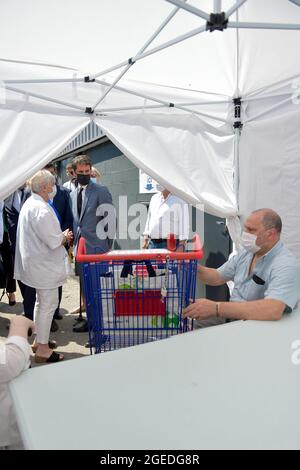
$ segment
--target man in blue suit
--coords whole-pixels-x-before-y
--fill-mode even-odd
[[[68,229],[73,232],[73,215],[71,205],[70,192],[66,187],[59,186],[56,182],[56,193],[52,200],[50,198],[49,203],[55,212],[60,224],[61,228],[63,232]],[[54,315],[52,324],[51,331],[57,331],[58,327],[55,321],[63,318],[60,312],[60,306],[62,295],[62,287],[59,287],[59,303]],[[49,171],[57,179],[57,174],[56,167],[53,163],[48,163],[44,169]]]
[[[71,194],[72,208],[74,220],[73,230],[75,254],[77,250],[80,237],[85,237],[87,253],[104,253],[110,250],[112,239],[114,238],[116,225],[115,213],[112,202],[112,197],[108,189],[105,186],[91,182],[91,173],[92,163],[90,158],[85,155],[80,155],[74,159],[73,163],[75,168],[77,178],[78,186]],[[80,332],[87,331],[87,322],[83,321],[74,327],[74,332]],[[77,265],[77,272],[81,277],[81,272],[80,265]]]

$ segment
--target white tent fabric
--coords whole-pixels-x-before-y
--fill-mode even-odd
[[[299,148],[300,138],[300,106],[290,100],[290,102],[273,112],[252,122],[247,125],[247,132],[241,134],[240,153],[243,158],[243,163],[240,167],[240,183],[239,200],[241,213],[246,215],[249,211],[264,207],[271,207],[279,213],[283,221],[283,240],[287,242],[291,250],[300,258],[300,238],[299,234],[300,222],[299,202],[300,198],[300,186],[299,182],[300,168]]]
[[[131,160],[148,174],[150,173],[165,186],[195,206],[201,201],[211,214],[219,216],[221,212],[226,217],[233,217],[236,213],[236,203],[232,188],[233,184],[233,173],[232,175],[234,137],[229,125],[218,129],[206,123],[198,116],[190,114],[179,114],[175,112],[166,119],[163,113],[156,113],[132,114],[128,116],[96,117],[96,123],[104,130],[106,134],[124,154],[129,156]],[[156,169],[162,168],[163,163],[164,172],[155,172]],[[211,175],[211,178],[203,178],[203,175]],[[178,153],[178,147],[184,151]],[[165,158],[161,163],[162,154]]]
[[[300,221],[294,215],[298,192],[292,192],[291,177],[300,178],[300,169],[294,156],[299,145],[299,135],[289,116],[297,116],[298,110],[294,109],[300,87],[298,80],[300,76],[299,47],[300,1],[290,0],[150,0],[50,0],[0,0],[0,122],[0,162],[1,166],[0,199],[4,197],[49,160],[93,118],[132,161],[162,182],[171,184],[174,191],[194,204],[203,203],[207,212],[220,216],[231,217],[240,212],[242,216],[259,205],[276,207],[283,216],[286,227],[285,239],[300,258],[300,247],[297,241]],[[206,32],[206,20],[219,6],[223,12],[234,11],[225,31]],[[239,132],[232,125],[240,118],[234,112],[233,98],[241,97],[243,128],[239,145]],[[286,169],[279,174],[281,187],[290,186],[289,198],[280,198],[273,184],[278,173],[276,161]],[[268,171],[262,185],[256,182],[262,178],[263,160]]]

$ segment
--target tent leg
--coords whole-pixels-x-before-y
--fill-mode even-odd
[[[214,13],[221,13],[222,9],[222,0],[214,0]]]
[[[234,191],[236,196],[237,206],[239,210],[239,148],[241,131],[239,128],[235,128],[234,153]]]

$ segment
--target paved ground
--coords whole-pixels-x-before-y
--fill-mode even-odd
[[[64,354],[66,360],[72,359],[90,354],[90,350],[84,347],[84,345],[88,340],[88,333],[73,333],[72,329],[76,315],[72,315],[71,312],[79,306],[79,286],[77,281],[73,279],[69,279],[63,288],[63,296],[61,304],[61,312],[64,316],[63,320],[57,321],[59,327],[59,331],[55,333],[51,333],[51,338],[56,341],[58,346],[56,351]],[[23,312],[20,293],[18,290],[17,295],[17,303],[14,307],[9,306],[7,296],[4,297],[0,303],[0,340],[6,339],[8,332],[7,327],[9,324],[9,320],[13,314],[20,314]],[[35,366],[34,361],[32,361],[32,365]]]

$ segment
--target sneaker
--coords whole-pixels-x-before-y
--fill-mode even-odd
[[[82,320],[84,321],[78,323],[78,324],[73,327],[73,332],[79,333],[82,332],[88,332],[88,322],[86,320]]]

